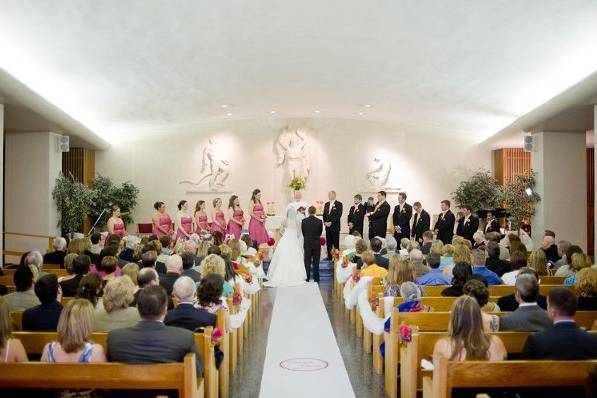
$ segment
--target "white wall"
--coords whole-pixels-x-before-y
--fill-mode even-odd
[[[58,176],[62,167],[62,153],[58,151],[56,143],[57,135],[49,132],[36,132],[34,133],[6,133],[5,138],[6,155],[5,162],[5,230],[11,232],[50,236],[54,236],[60,233],[57,227],[58,214],[51,195],[55,180]],[[36,249],[46,250],[47,246],[47,240],[29,240],[7,236],[5,242],[7,250],[20,251]]]
[[[158,200],[166,202],[171,216],[176,212],[175,205],[183,198],[194,204],[199,199],[210,200],[217,196],[224,197],[225,204],[232,193],[240,195],[241,206],[245,207],[254,187],[263,190],[263,201],[276,201],[278,212],[282,211],[289,197],[288,180],[285,169],[275,166],[274,141],[283,125],[308,129],[308,147],[312,164],[312,171],[305,194],[305,201],[327,200],[327,190],[337,190],[338,200],[345,203],[346,215],[354,193],[373,194],[365,175],[375,155],[385,156],[392,160],[393,168],[390,184],[407,192],[410,204],[418,199],[429,212],[438,214],[440,201],[449,198],[457,183],[467,171],[482,167],[491,169],[491,155],[489,149],[482,149],[474,143],[430,135],[416,135],[390,124],[369,122],[358,120],[256,120],[223,122],[191,128],[154,139],[115,145],[106,150],[96,153],[96,172],[113,178],[118,183],[129,179],[142,190],[134,216],[136,222],[150,222],[153,203]],[[200,174],[202,150],[212,135],[218,137],[226,156],[231,162],[231,175],[226,193],[187,193],[185,186],[177,183],[184,179],[197,180]],[[392,195],[390,202],[396,202],[396,195]],[[343,216],[344,229],[347,222]]]
[[[0,103],[0,232],[2,233],[2,237],[0,237],[0,253],[3,253],[4,247],[3,248],[4,240],[4,217],[3,219],[4,211],[4,105]]]
[[[536,150],[531,153],[531,167],[537,174],[537,193],[543,198],[536,207],[536,213],[533,219],[533,240],[536,246],[540,244],[545,229],[553,230],[556,234],[556,240],[562,239],[570,241],[587,250],[587,240],[586,219],[587,215],[586,192],[586,132],[541,132],[533,134]]]

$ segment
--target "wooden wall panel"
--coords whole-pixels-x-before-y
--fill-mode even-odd
[[[531,160],[530,153],[525,151],[521,148],[504,148],[493,151],[494,165],[494,176],[501,185],[504,185],[514,179],[515,177],[523,175],[529,175],[531,171]]]
[[[594,148],[586,148],[586,159],[587,197],[587,248],[590,255],[594,255],[594,192],[595,188],[594,161]]]

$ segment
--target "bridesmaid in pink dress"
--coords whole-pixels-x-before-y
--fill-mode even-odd
[[[249,232],[250,237],[259,244],[267,243],[269,239],[268,233],[264,223],[267,216],[266,216],[264,208],[261,201],[261,192],[259,189],[255,189],[252,194],[250,204],[249,213],[250,215]]]
[[[206,207],[205,201],[199,200],[196,205],[194,217],[195,221],[196,228],[195,232],[199,235],[209,233],[208,217],[207,216],[205,207]]]
[[[188,240],[190,236],[193,232],[193,226],[194,222],[192,217],[188,214],[188,204],[186,200],[181,200],[177,206],[179,210],[177,214],[176,223],[176,240]]]
[[[166,207],[164,202],[156,202],[154,205],[155,212],[152,218],[153,228],[153,233],[159,238],[165,235],[171,236],[173,234],[172,221],[170,217],[166,212]]]
[[[239,200],[237,195],[230,196],[229,205],[229,212],[228,233],[232,235],[237,239],[240,239],[241,232],[245,222],[244,217],[244,213],[239,204]]]
[[[224,212],[221,210],[222,202],[220,198],[215,198],[213,201],[213,208],[212,223],[210,232],[212,233],[218,230],[224,237],[227,232],[227,226]]]
[[[127,235],[124,222],[121,218],[120,209],[117,205],[113,205],[110,211],[111,215],[107,222],[107,226],[109,235],[117,235],[121,238]]]

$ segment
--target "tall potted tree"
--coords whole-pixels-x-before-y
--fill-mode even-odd
[[[457,207],[462,208],[466,205],[470,205],[475,213],[482,209],[492,209],[500,206],[503,193],[501,187],[488,170],[481,169],[476,171],[469,177],[461,181],[451,196]]]
[[[517,176],[511,181],[507,183],[504,189],[503,200],[505,206],[511,215],[511,230],[520,230],[523,219],[530,219],[535,213],[535,204],[541,201],[540,195],[535,192],[536,180],[536,173],[531,171],[531,174],[526,176]]]
[[[83,220],[88,216],[94,199],[94,192],[83,184],[74,180],[72,176],[66,176],[61,174],[56,180],[52,195],[60,215],[58,226],[62,228],[64,234],[71,234],[80,231]]]
[[[91,182],[91,188],[95,194],[95,200],[91,208],[90,216],[93,222],[100,218],[97,224],[98,229],[105,226],[109,217],[109,210],[112,205],[118,205],[122,213],[126,213],[122,217],[124,223],[129,224],[133,222],[131,214],[137,203],[137,197],[140,190],[129,181],[124,182],[120,186],[116,186],[109,177],[98,174]]]

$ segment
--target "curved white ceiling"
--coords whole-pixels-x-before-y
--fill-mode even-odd
[[[412,131],[453,135],[480,141],[597,70],[597,0],[464,1],[376,0],[372,1],[322,0],[284,1],[277,0],[165,1],[151,0],[53,1],[0,0],[0,67],[105,139],[138,138],[160,131],[175,130],[177,126],[229,118],[314,117],[364,118],[392,121]]]

